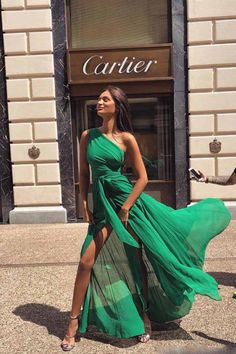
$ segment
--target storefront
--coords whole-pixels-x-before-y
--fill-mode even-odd
[[[96,100],[101,91],[109,84],[121,87],[128,95],[132,113],[132,122],[134,133],[139,144],[148,175],[149,181],[145,191],[162,202],[174,207],[176,206],[175,163],[175,141],[179,139],[175,135],[174,112],[175,98],[174,94],[175,82],[173,61],[172,24],[172,10],[170,1],[135,1],[135,13],[133,10],[133,3],[125,1],[108,2],[104,1],[95,2],[77,1],[72,0],[68,4],[67,13],[68,17],[68,40],[69,44],[68,57],[68,68],[72,111],[74,151],[75,179],[77,207],[77,216],[80,217],[79,199],[78,160],[78,143],[82,130],[101,125],[101,121],[95,111]],[[136,180],[129,165],[126,172],[131,180]],[[186,156],[179,156],[179,160],[186,160]]]
[[[49,222],[75,222],[81,218],[78,177],[79,169],[78,147],[81,131],[102,124],[94,110],[98,95],[109,84],[120,86],[127,94],[131,105],[134,133],[138,141],[149,178],[146,192],[162,202],[178,209],[207,196],[218,196],[235,206],[236,194],[232,187],[225,188],[189,182],[188,165],[202,170],[209,175],[228,174],[236,163],[234,143],[236,106],[234,98],[236,87],[232,80],[235,69],[234,49],[236,12],[233,3],[223,9],[219,0],[212,8],[212,0],[187,2],[180,0],[97,1],[73,0],[62,1],[54,0],[15,0],[10,2],[2,0],[2,15],[3,37],[1,63],[1,142],[0,146],[1,164],[0,176],[1,188],[1,221],[14,223]],[[209,150],[209,145],[215,138],[222,144],[222,150],[216,153]],[[133,180],[132,170],[128,167],[126,174]]]

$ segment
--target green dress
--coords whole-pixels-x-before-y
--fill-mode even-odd
[[[120,172],[125,153],[118,146],[101,133],[98,128],[89,129],[89,136],[87,148],[87,158],[92,170],[93,188],[93,213],[95,220],[95,224],[89,225],[88,232],[81,251],[82,256],[92,239],[104,225],[110,224],[113,230],[108,240],[100,251],[92,270],[90,282],[87,290],[81,315],[80,332],[85,333],[89,325],[94,325],[100,331],[119,338],[127,338],[144,333],[144,324],[142,318],[142,311],[147,307],[142,292],[142,283],[141,272],[137,250],[139,245],[123,225],[117,214],[120,208],[131,192],[133,187],[130,181]],[[211,198],[205,199],[187,208],[175,210],[157,201],[145,193],[141,194],[129,212],[129,224],[143,244],[143,255],[148,274],[148,313],[151,320],[155,322],[162,323],[180,318],[187,314],[190,310],[196,294],[206,295],[215,300],[221,300],[216,281],[208,274],[202,270],[206,248],[210,240],[225,229],[230,220],[230,214],[221,200]]]

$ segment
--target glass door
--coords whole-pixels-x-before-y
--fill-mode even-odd
[[[151,95],[148,97],[130,97],[129,101],[131,108],[132,124],[135,136],[139,145],[141,153],[147,173],[149,181],[144,191],[156,199],[170,206],[175,207],[175,192],[174,169],[174,143],[173,122],[172,95],[168,94],[160,94],[158,95]],[[97,116],[95,108],[96,104],[96,99],[88,99],[86,100],[75,100],[73,106],[76,119],[76,133],[75,131],[77,145],[76,150],[78,164],[74,169],[78,169],[79,164],[78,145],[79,138],[83,130],[102,125],[102,119]],[[130,164],[128,161],[126,170],[124,172],[131,181],[135,183],[135,178]],[[78,178],[77,179],[76,189],[78,204],[78,217],[80,217],[79,187]]]

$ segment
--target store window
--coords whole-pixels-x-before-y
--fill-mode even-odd
[[[171,41],[170,34],[169,13],[169,1],[165,0],[85,0],[70,0],[70,10],[71,48],[104,48],[130,46],[136,46],[140,47],[154,44],[167,43]]]

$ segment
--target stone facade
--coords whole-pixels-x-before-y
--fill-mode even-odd
[[[188,29],[188,55],[189,77],[189,118],[190,148],[190,165],[208,175],[218,176],[223,175],[229,175],[236,166],[236,2],[232,0],[223,1],[219,0],[188,0],[187,5]],[[232,207],[236,207],[236,189],[234,185],[225,187],[208,184],[193,182],[191,184],[191,200],[196,201],[205,197],[219,197],[225,200]],[[217,153],[210,153],[209,144],[215,138],[221,142],[221,151]]]
[[[66,41],[64,1],[52,0],[1,0],[5,60],[8,121],[11,157],[14,201],[14,208],[10,213],[10,223],[47,222],[59,222],[74,221],[75,205],[70,111],[68,96],[68,84],[66,74]],[[182,2],[172,0],[173,65],[175,74],[174,93],[174,124],[179,143],[175,145],[177,171],[176,179],[182,183],[176,184],[177,207],[185,206],[187,202],[188,175],[186,171],[187,158],[178,158],[187,154],[186,143],[185,101],[185,76],[184,29],[184,24],[187,20],[188,48],[188,64],[189,94],[188,98],[189,116],[189,142],[190,166],[200,170],[207,175],[228,175],[236,165],[236,6],[235,0],[187,0],[187,18],[185,18]],[[190,203],[206,197],[219,197],[225,200],[228,205],[236,210],[236,186],[222,186],[193,182],[190,186]],[[215,137],[221,144],[221,152],[212,154],[208,147]],[[41,150],[38,159],[32,159],[27,152],[34,145]]]
[[[25,213],[32,214],[32,219],[39,220],[36,215],[48,214],[45,220],[50,221],[50,213],[52,213],[54,222],[66,222],[66,211],[61,207],[62,199],[59,168],[58,134],[57,132],[55,92],[54,65],[52,30],[51,0],[2,0],[2,21],[6,69],[7,87],[9,130],[13,181],[14,201],[15,208],[10,213],[10,222],[25,222]],[[38,158],[34,159],[29,156],[28,150],[34,145],[41,150]]]

